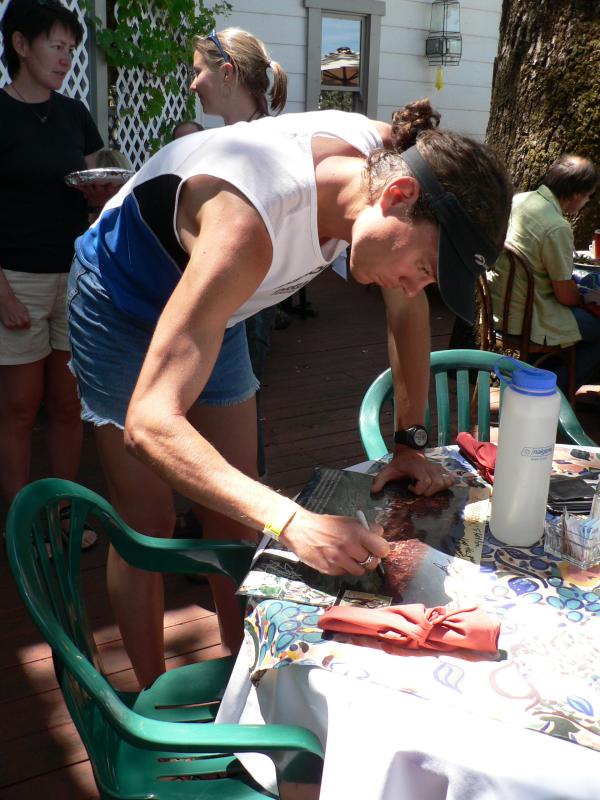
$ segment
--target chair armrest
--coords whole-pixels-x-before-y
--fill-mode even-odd
[[[136,532],[124,523],[117,524],[114,519],[104,519],[105,524],[111,526],[110,538],[112,543],[123,558],[134,567],[149,571],[171,573],[187,573],[199,571],[206,573],[226,574],[238,584],[245,577],[255,552],[255,545],[242,541],[215,541],[177,538],[173,539],[152,537]]]
[[[561,401],[559,417],[559,427],[562,433],[566,435],[575,443],[581,446],[587,446],[598,447],[598,444],[590,437],[586,434],[570,404],[564,395],[561,395]]]
[[[388,368],[376,378],[367,391],[360,406],[359,417],[359,431],[362,444],[368,459],[377,460],[386,455],[389,450],[380,432],[380,414],[383,404],[393,398],[393,389],[391,373],[391,369]]]

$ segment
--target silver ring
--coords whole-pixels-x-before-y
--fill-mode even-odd
[[[360,566],[366,568],[374,559],[374,558],[373,554],[369,554],[367,558],[363,561],[356,562],[360,565]]]

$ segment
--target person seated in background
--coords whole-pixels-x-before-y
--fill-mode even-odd
[[[581,386],[600,366],[600,319],[581,306],[585,301],[573,277],[573,260],[574,242],[572,228],[565,216],[577,214],[586,204],[597,187],[600,176],[594,164],[588,159],[566,153],[551,165],[537,190],[516,194],[513,199],[510,220],[506,243],[523,255],[531,265],[534,279],[534,297],[531,327],[531,340],[540,344],[568,346],[577,342],[577,359],[576,374],[577,386]],[[509,268],[508,258],[502,253],[488,277],[496,323],[501,316]],[[523,270],[517,269],[514,280],[508,330],[512,334],[520,334],[525,306],[527,282]],[[565,390],[566,368],[557,362],[556,369],[561,387]]]
[[[201,124],[194,120],[183,120],[176,124],[173,128],[171,135],[171,141],[187,135],[203,131],[204,127]]]

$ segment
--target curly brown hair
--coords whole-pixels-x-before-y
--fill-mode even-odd
[[[394,112],[392,116],[392,139],[395,150],[402,152],[415,144],[418,134],[423,131],[438,128],[441,120],[441,114],[432,107],[429,97],[412,102]]]
[[[513,192],[513,187],[504,166],[493,150],[482,143],[457,133],[438,129],[441,116],[433,107],[428,98],[408,104],[394,113],[392,119],[392,150],[375,150],[368,156],[365,171],[365,180],[369,199],[377,198],[394,175],[411,175],[411,171],[402,159],[402,152],[415,145],[445,190],[455,195],[471,218],[494,244],[502,248],[506,234]],[[413,217],[435,221],[435,216],[428,206],[426,199],[421,196],[410,211]]]

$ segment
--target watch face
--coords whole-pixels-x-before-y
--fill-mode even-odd
[[[413,438],[416,446],[420,448],[425,447],[428,441],[428,434],[424,428],[419,427],[414,430]]]

